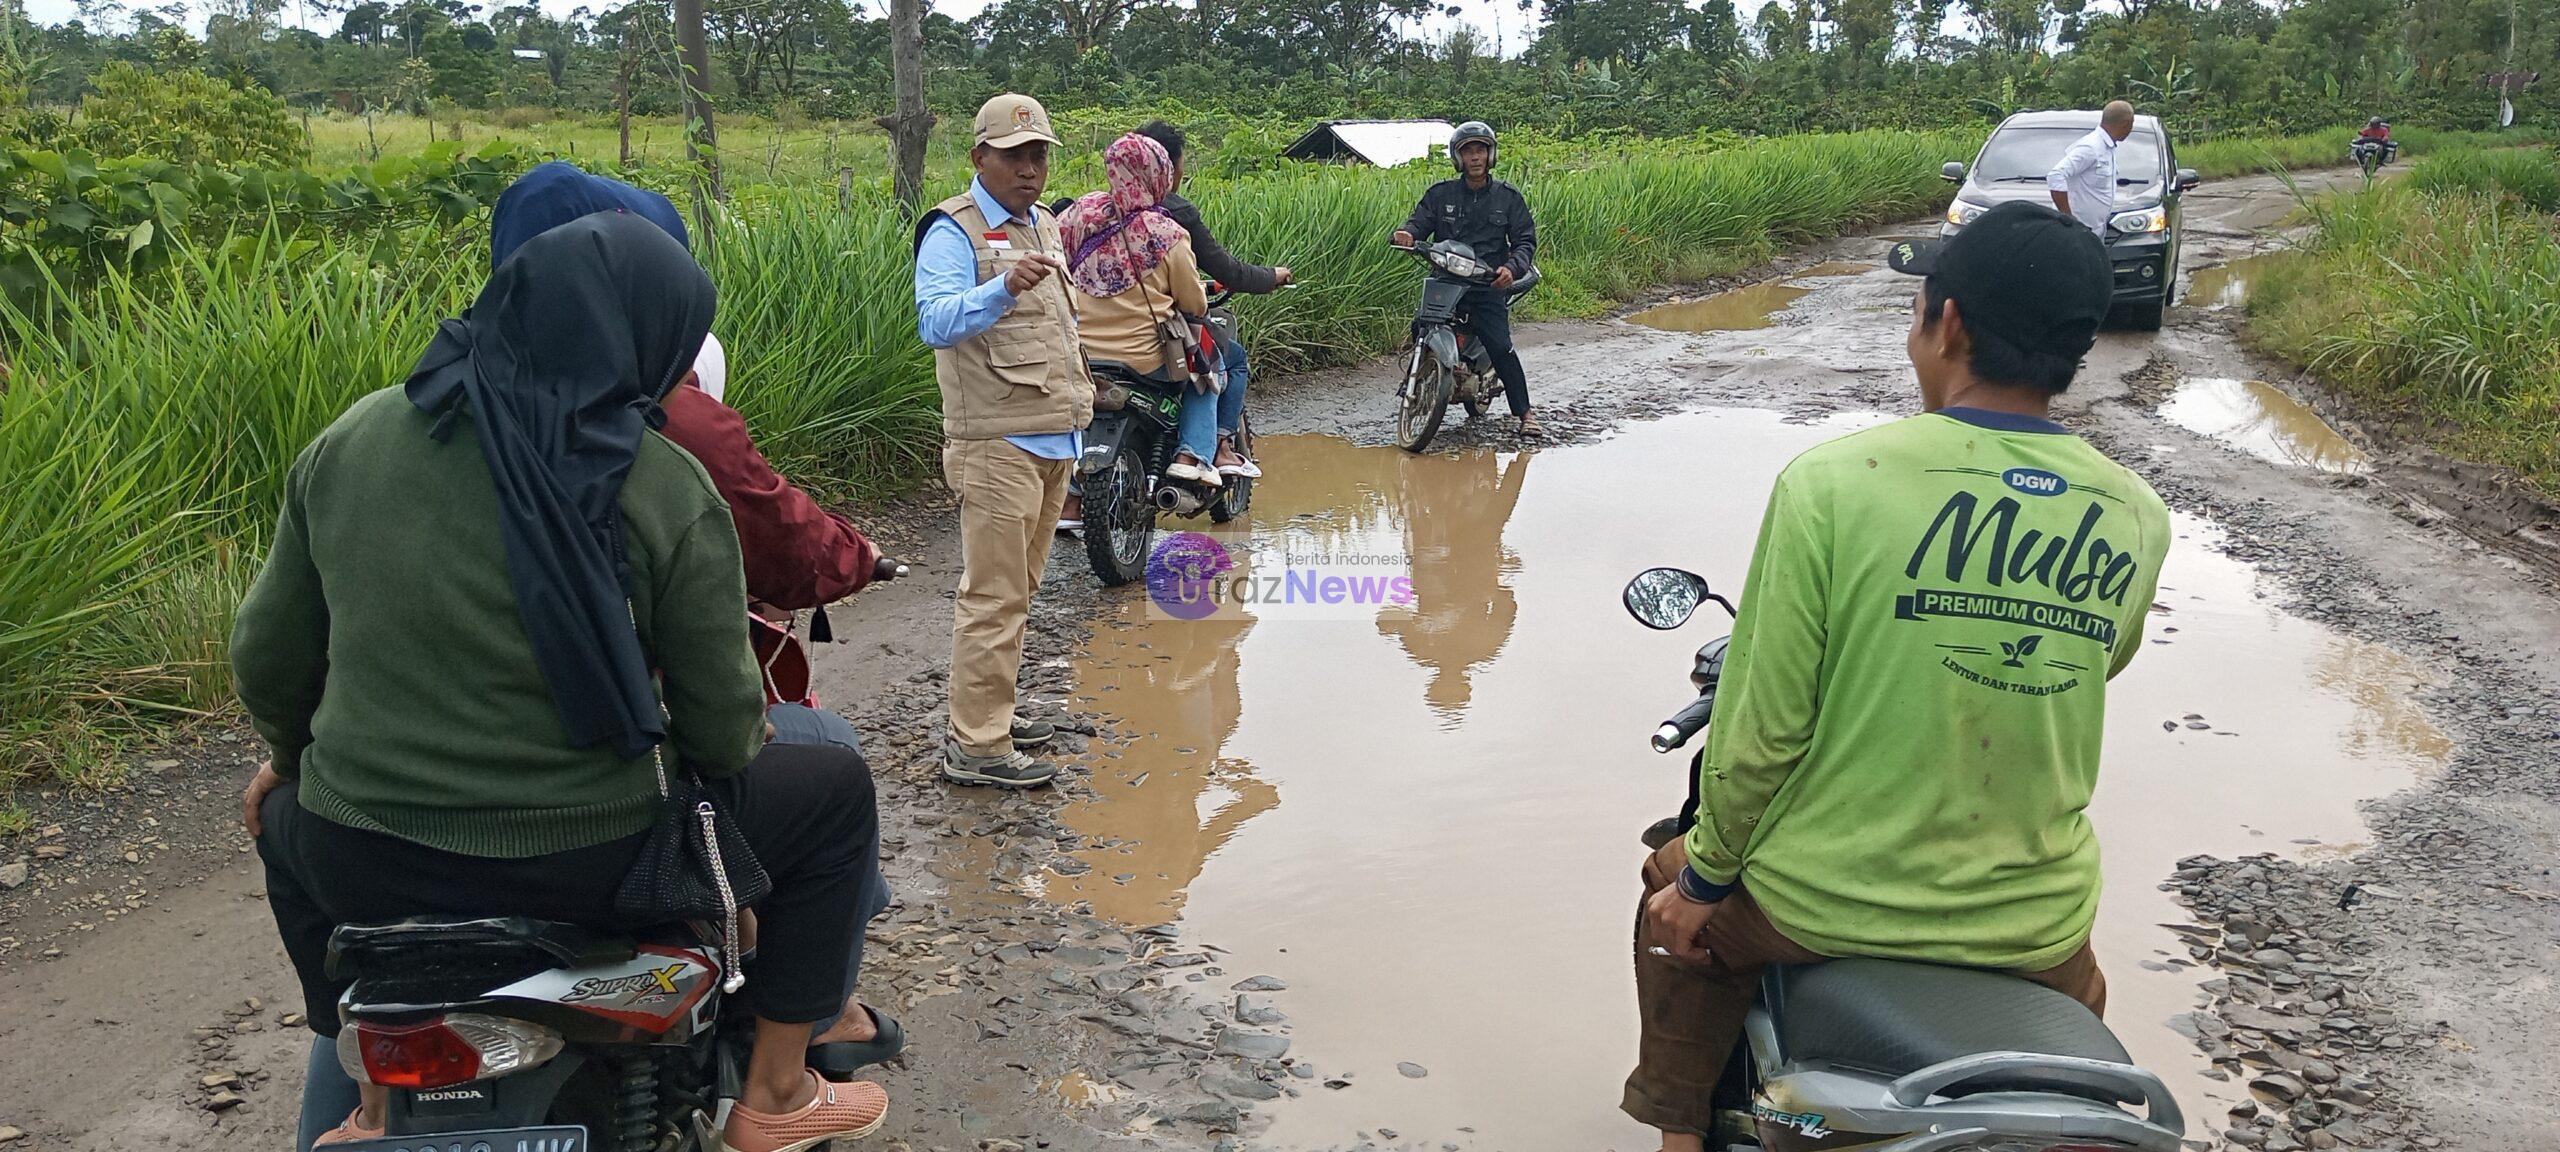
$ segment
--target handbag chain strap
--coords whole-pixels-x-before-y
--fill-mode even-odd
[[[736,994],[746,983],[741,952],[740,909],[723,861],[716,821],[716,809],[707,798],[697,798],[693,813],[700,824],[714,886],[720,897],[723,913],[721,940],[716,946],[723,972],[722,987],[725,994]],[[663,745],[653,745],[651,750],[659,797],[663,804],[672,798]],[[636,630],[636,609],[626,600],[626,610],[632,613]],[[662,698],[659,703],[662,718],[670,722]]]

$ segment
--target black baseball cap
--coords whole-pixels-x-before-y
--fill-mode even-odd
[[[1956,303],[1966,328],[1995,334],[2026,351],[2047,353],[2076,361],[2090,350],[2111,303],[2114,273],[2103,244],[2087,226],[2049,206],[2020,201],[1991,208],[1949,239],[1900,241],[1887,252],[1887,264],[1897,272],[1933,278]]]

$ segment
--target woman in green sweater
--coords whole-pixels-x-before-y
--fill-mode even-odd
[[[326,941],[338,925],[415,916],[520,915],[618,928],[613,901],[660,807],[655,758],[699,776],[722,801],[773,880],[744,997],[758,1019],[750,1071],[723,1138],[737,1152],[781,1152],[876,1130],[887,1107],[878,1085],[822,1083],[803,1067],[814,1023],[840,1014],[863,844],[877,826],[869,772],[854,752],[834,747],[764,745],[763,696],[746,638],[739,544],[726,507],[698,464],[650,429],[658,400],[685,375],[707,333],[715,298],[709,279],[675,240],[636,215],[603,212],[541,234],[498,268],[466,316],[445,322],[406,385],[365,396],[310,444],[292,466],[272,552],[239,612],[231,647],[239,694],[274,755],[247,798],[280,933],[303,984],[311,1027],[332,1036],[344,984],[325,974]],[[363,1107],[321,1142],[379,1135],[385,1094],[368,1086]]]

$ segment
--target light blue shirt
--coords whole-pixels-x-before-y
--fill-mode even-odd
[[[1001,276],[978,282],[976,252],[960,223],[944,215],[928,226],[917,253],[914,287],[919,337],[930,347],[947,348],[986,332],[1011,310],[1017,300]],[[1081,455],[1081,431],[1072,430],[1056,433],[1007,436],[1007,441],[1040,458],[1071,461]],[[1014,223],[1018,219],[973,178],[969,192],[988,221]]]

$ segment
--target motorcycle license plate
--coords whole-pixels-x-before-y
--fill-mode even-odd
[[[426,1135],[394,1136],[329,1145],[333,1152],[591,1152],[585,1127],[576,1125],[554,1125],[535,1127]]]

